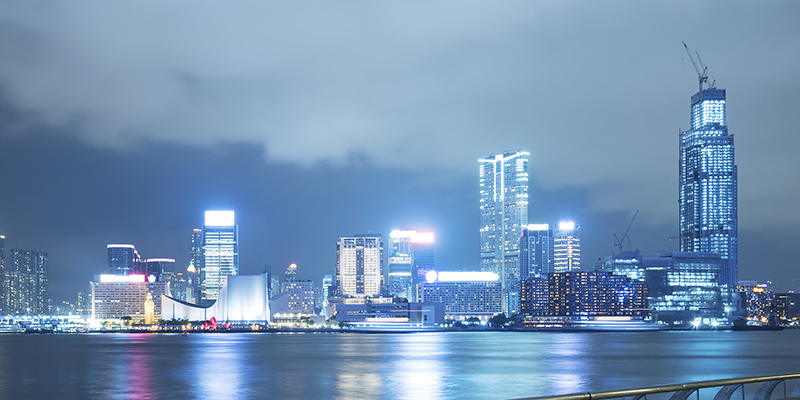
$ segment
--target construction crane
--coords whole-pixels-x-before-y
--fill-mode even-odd
[[[707,67],[702,61],[698,52],[694,51],[697,58],[697,63],[695,60],[686,43],[682,41],[686,51],[698,75],[699,85],[699,91],[703,91],[703,82],[706,82],[710,88],[715,86],[715,82],[712,78],[710,85],[708,82],[709,78],[707,72]]]
[[[622,236],[621,238],[618,238],[616,233],[614,233],[614,238],[615,236],[616,242],[612,244],[620,249],[621,252],[623,248],[623,243],[625,239],[628,235],[630,229],[638,214],[640,210],[637,210],[634,214],[625,232]]]

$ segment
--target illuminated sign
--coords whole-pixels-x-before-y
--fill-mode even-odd
[[[411,237],[411,242],[414,243],[433,243],[434,239],[433,234],[432,232],[418,232],[420,233],[415,233],[415,235]]]
[[[493,272],[485,272],[473,271],[465,272],[443,271],[439,271],[437,274],[437,280],[440,282],[474,282],[495,281],[499,281],[499,275]]]
[[[134,249],[135,247],[134,245],[128,244],[109,244],[108,243],[107,248],[129,248]]]
[[[573,222],[569,221],[564,221],[566,222],[560,222],[559,225],[559,229],[562,230],[574,230],[576,226],[577,225]]]
[[[145,283],[145,275],[131,275],[125,276],[104,274],[99,276],[100,278],[100,282],[105,283]]]
[[[416,233],[416,231],[398,230],[394,230],[390,232],[390,238],[409,238],[413,237]]]
[[[529,224],[527,228],[530,231],[539,231],[548,230],[549,228],[549,224]]]
[[[389,236],[394,239],[403,238],[408,238],[413,243],[433,243],[434,239],[434,236],[432,232],[419,232],[411,230],[392,230]]]
[[[174,259],[162,258],[154,258],[152,259],[147,259],[144,261],[149,262],[170,262],[174,263],[175,261]]]
[[[234,211],[205,211],[205,226],[234,226]]]

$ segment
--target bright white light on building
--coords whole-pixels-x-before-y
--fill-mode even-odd
[[[476,271],[464,272],[444,271],[440,271],[437,278],[439,282],[474,282],[495,281],[499,281],[499,275],[493,272],[480,272]]]
[[[205,211],[205,226],[234,226],[234,211]]]
[[[129,276],[113,275],[104,274],[99,276],[101,283],[145,283],[145,275],[127,275]]]
[[[527,228],[530,231],[539,231],[548,230],[549,228],[549,224],[529,224]]]
[[[425,276],[426,280],[428,283],[432,283],[436,281],[437,279],[437,272],[434,270],[430,270],[432,271],[428,271]]]
[[[134,245],[130,244],[109,244],[108,243],[107,248],[129,248],[134,249],[135,247]]]
[[[412,238],[416,233],[416,231],[406,230],[394,230],[390,232],[390,238]]]
[[[575,228],[575,223],[570,221],[566,221],[564,222],[560,222],[559,225],[559,229],[562,230],[574,230]]]
[[[415,232],[415,233],[411,238],[411,242],[414,243],[433,243],[434,241],[434,237],[432,232]]]

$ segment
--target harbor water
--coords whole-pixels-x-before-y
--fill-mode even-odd
[[[322,398],[345,399],[503,399],[617,389],[704,380],[800,372],[800,329],[777,332],[691,331],[669,332],[446,332],[398,334],[322,333],[262,333],[172,334],[0,334],[0,398],[83,398],[158,399],[162,398],[215,399],[311,399]]]

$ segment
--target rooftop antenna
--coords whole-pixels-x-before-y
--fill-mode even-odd
[[[715,87],[715,80],[712,79],[711,83],[709,85],[709,78],[707,72],[707,67],[702,61],[698,52],[694,51],[697,58],[696,62],[686,43],[682,41],[686,51],[698,75],[699,87],[699,91],[703,91],[703,83],[705,82],[709,88]]]

